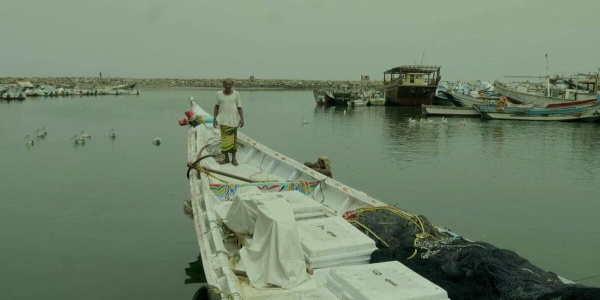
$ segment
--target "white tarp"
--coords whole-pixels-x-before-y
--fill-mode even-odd
[[[286,201],[264,201],[256,200],[256,221],[252,243],[249,247],[244,247],[239,251],[250,282],[257,289],[267,288],[271,286],[279,286],[285,289],[292,289],[309,279],[306,270],[306,264],[292,208]]]
[[[267,194],[263,193],[256,187],[241,187],[236,190],[233,203],[231,205],[224,220],[224,224],[230,229],[236,233],[241,234],[254,234],[254,229],[256,221],[257,209],[257,201],[261,198],[266,196]]]

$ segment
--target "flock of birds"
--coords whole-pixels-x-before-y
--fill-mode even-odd
[[[413,125],[418,123],[421,124],[433,124],[435,120],[431,119],[426,119],[420,118],[420,120],[416,121],[418,120],[412,118],[412,117],[408,119],[408,121],[409,125]],[[443,124],[448,124],[448,120],[444,117],[442,117],[441,122]],[[462,125],[466,125],[466,119],[463,118],[460,122],[459,124]]]
[[[83,130],[81,132],[73,136],[70,140],[76,145],[80,145],[85,144],[86,140],[91,139],[91,135]],[[40,129],[37,129],[33,135],[37,139],[43,139],[49,134],[44,127]],[[35,143],[34,138],[28,134],[24,139],[28,145],[34,145]],[[112,140],[116,139],[116,134],[112,128],[108,133],[108,137]],[[151,142],[155,145],[161,145],[161,140],[158,136]]]

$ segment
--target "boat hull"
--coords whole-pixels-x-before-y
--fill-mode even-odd
[[[480,255],[498,252],[496,248],[472,242],[434,225],[423,216],[412,215],[384,203],[318,172],[248,137],[241,132],[237,133],[237,165],[219,163],[220,148],[220,131],[209,124],[200,124],[188,129],[188,175],[191,199],[185,206],[185,213],[193,218],[207,285],[212,292],[225,299],[398,299],[397,294],[403,299],[447,300],[449,295],[441,284],[453,289],[461,280],[438,280],[440,287],[426,279],[443,273],[444,264],[432,268],[434,259],[425,259],[422,255],[438,255],[437,261],[462,251],[482,249]],[[256,287],[263,275],[270,278],[290,264],[289,253],[301,248],[300,260],[293,260],[298,272],[286,273],[278,279],[290,280],[301,277],[309,279],[289,287],[269,282],[268,288]],[[420,254],[411,262],[424,267],[416,272],[401,264],[407,256],[389,253],[398,245]],[[230,221],[249,221],[251,231],[235,230]],[[555,274],[539,271],[531,277],[545,275],[551,285],[556,287],[558,280]],[[249,257],[252,252],[261,260],[264,253],[274,253],[267,264]],[[192,102],[194,115],[201,117],[211,116]],[[254,215],[236,215],[245,205],[252,208],[247,211],[259,211]],[[389,223],[408,235],[404,239],[397,231],[387,232]],[[461,285],[450,298],[460,300],[463,290]],[[473,280],[464,279],[464,287],[473,286]],[[485,286],[476,286],[477,290],[490,289],[487,279]],[[436,250],[430,252],[432,243],[440,243]],[[373,212],[379,212],[381,219],[370,217]],[[289,232],[288,236],[277,233],[279,229]],[[479,269],[494,269],[484,265],[477,264]],[[523,273],[521,265],[512,272]],[[277,237],[265,243],[265,237]],[[375,249],[377,240],[382,249]],[[372,230],[368,227],[369,221],[373,222]],[[539,270],[527,264],[529,270]],[[390,234],[389,240],[380,237]],[[386,226],[380,226],[385,219]]]
[[[445,116],[455,116],[476,117],[480,116],[480,112],[471,107],[461,107],[449,106],[427,105],[422,105],[422,113],[425,115],[431,115],[436,116],[434,115]]]
[[[597,109],[588,109],[581,112],[571,113],[537,114],[530,114],[523,112],[510,112],[488,111],[480,111],[482,119],[510,120],[533,121],[569,121],[592,122],[600,119],[600,111]],[[480,107],[475,106],[476,110]]]
[[[399,85],[393,83],[389,85],[386,85],[385,90],[386,105],[393,106],[411,106],[432,105],[437,86],[421,86]]]

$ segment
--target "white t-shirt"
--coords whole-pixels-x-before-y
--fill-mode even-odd
[[[217,92],[217,97],[216,105],[219,105],[219,108],[216,121],[220,125],[224,125],[232,127],[238,127],[240,121],[240,117],[237,108],[241,106],[242,108],[240,94],[236,91],[234,89],[230,95],[225,95],[222,90]]]

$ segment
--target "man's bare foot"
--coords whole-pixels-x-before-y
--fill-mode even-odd
[[[238,166],[238,164],[237,160],[232,160],[231,164],[232,162],[232,165],[237,166]]]
[[[221,160],[223,161],[218,161],[219,164],[222,165],[226,164],[230,162],[229,160]]]

